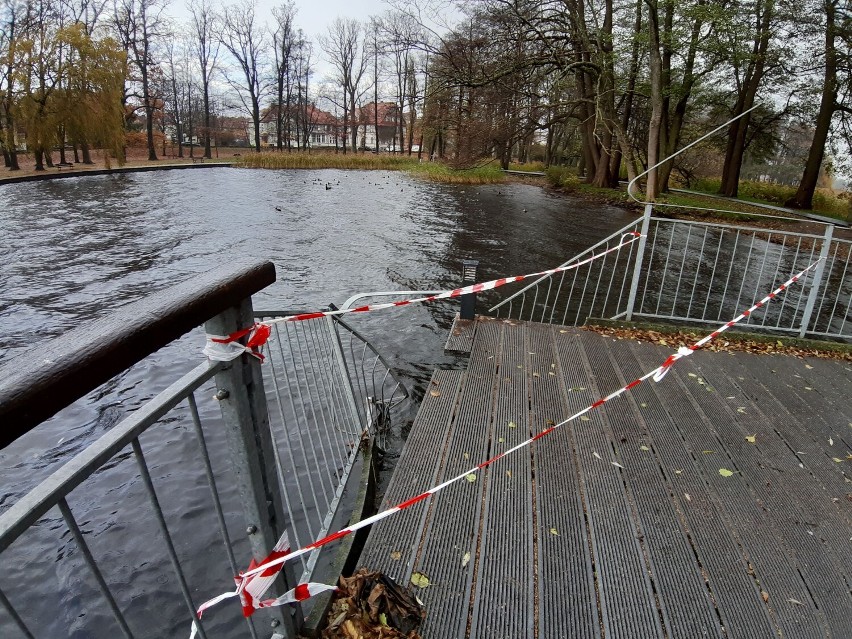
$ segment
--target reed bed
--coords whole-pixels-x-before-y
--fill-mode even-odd
[[[263,152],[259,153],[247,153],[236,160],[235,165],[247,168],[278,169],[321,169],[368,170],[393,170],[404,171],[414,177],[434,182],[452,184],[486,184],[504,181],[504,175],[496,163],[474,168],[457,170],[439,162],[419,161],[416,157],[389,155],[377,155],[372,153],[348,154],[323,152],[308,153],[302,152],[289,153],[285,152]]]

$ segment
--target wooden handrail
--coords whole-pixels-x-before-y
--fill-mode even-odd
[[[273,262],[254,260],[234,261],[119,309],[107,317],[85,323],[59,337],[37,346],[0,365],[0,449],[122,371],[218,314],[276,281]]]

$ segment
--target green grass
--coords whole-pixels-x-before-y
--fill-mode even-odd
[[[796,194],[797,187],[762,182],[741,181],[738,190],[738,199],[758,203],[766,203],[778,206],[784,206],[785,202]],[[812,212],[839,219],[845,220],[850,210],[850,201],[836,195],[828,189],[817,189],[814,194]],[[721,183],[719,179],[703,179],[694,185],[693,190],[701,191],[710,194],[718,193]]]
[[[442,183],[457,184],[490,184],[504,181],[505,177],[498,163],[494,162],[480,167],[456,170],[440,162],[424,162],[407,169],[411,175],[430,181]]]
[[[509,166],[509,170],[517,171],[530,172],[542,172],[546,171],[546,168],[544,162],[536,161],[538,162],[516,163],[511,163]]]
[[[420,162],[415,156],[376,155],[372,153],[348,154],[323,152],[313,153],[298,152],[294,153],[263,152],[245,154],[236,161],[234,165],[249,168],[278,169],[324,169],[329,168],[353,170],[393,170],[404,171],[415,177],[434,182],[453,184],[485,184],[502,182],[505,178],[498,164],[494,162],[475,168],[456,170],[440,162]]]

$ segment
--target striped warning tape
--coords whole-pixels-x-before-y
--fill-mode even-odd
[[[315,550],[406,509],[432,496],[451,485],[477,473],[500,459],[526,447],[556,430],[619,396],[651,378],[658,383],[678,360],[691,354],[769,302],[819,265],[824,258],[820,258],[792,277],[755,304],[689,347],[683,347],[666,359],[663,364],[558,423],[551,426],[522,442],[418,495],[352,525],[339,530],[297,550],[269,557],[259,565],[248,569],[235,578],[237,591],[225,593],[201,605],[197,614],[223,600],[238,595],[244,591],[257,575],[274,575],[284,563]],[[307,594],[303,584],[274,601],[285,603],[295,601],[299,588],[303,588],[303,594]],[[323,584],[307,584],[308,588],[312,587],[323,587]],[[283,545],[280,539],[276,548]],[[333,586],[324,586],[326,590]],[[281,538],[286,540],[286,534]]]
[[[640,233],[633,231],[622,235],[619,244],[601,252],[596,253],[581,261],[535,273],[503,278],[467,286],[423,297],[362,306],[355,308],[313,312],[268,319],[233,333],[227,336],[207,335],[207,343],[203,352],[210,359],[218,361],[231,361],[246,352],[262,360],[261,349],[268,339],[271,331],[270,326],[277,323],[306,321],[324,317],[335,316],[351,313],[362,313],[400,307],[418,303],[426,303],[494,289],[513,283],[536,277],[547,276],[576,269],[619,250],[642,237]],[[247,344],[242,344],[237,341],[247,336]]]

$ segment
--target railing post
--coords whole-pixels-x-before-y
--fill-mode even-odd
[[[465,320],[473,320],[475,316],[475,312],[477,293],[470,293],[461,296],[461,304],[459,318]],[[462,260],[462,287],[476,283],[479,260]]]
[[[833,237],[834,224],[828,224],[825,231],[823,244],[820,253],[820,262],[814,272],[814,275],[806,305],[802,318],[799,337],[804,338],[808,330],[824,273],[830,247]]]
[[[640,278],[646,243],[650,225],[650,221],[653,210],[652,204],[648,203],[645,207],[640,231],[641,235],[639,242],[632,278],[625,317],[626,321],[632,321],[636,297]]]
[[[260,562],[270,553],[286,525],[278,483],[265,393],[259,361],[254,357],[243,355],[227,364],[215,378],[218,391],[216,396],[219,400],[234,473],[245,518],[245,530],[249,540],[254,559]],[[245,299],[239,306],[230,308],[206,322],[205,329],[208,334],[227,335],[254,323],[251,299]],[[288,639],[296,638],[296,628],[302,621],[301,609],[296,607],[295,621],[288,607],[274,607],[254,614],[267,614],[272,630]],[[280,577],[272,584],[277,596],[296,584],[291,567],[286,563]]]

